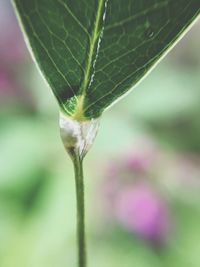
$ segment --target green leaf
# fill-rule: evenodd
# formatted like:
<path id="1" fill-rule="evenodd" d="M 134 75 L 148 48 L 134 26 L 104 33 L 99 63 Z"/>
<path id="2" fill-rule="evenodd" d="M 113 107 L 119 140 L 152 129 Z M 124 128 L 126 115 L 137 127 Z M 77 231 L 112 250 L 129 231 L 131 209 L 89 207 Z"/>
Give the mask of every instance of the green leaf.
<path id="1" fill-rule="evenodd" d="M 31 50 L 38 65 L 54 93 L 62 110 L 67 114 L 79 120 L 84 120 L 100 116 L 103 111 L 133 87 L 155 64 L 170 48 L 199 14 L 200 8 L 200 0 L 140 0 L 136 1 L 130 0 L 30 0 L 13 0 L 23 29 L 30 45 Z"/>

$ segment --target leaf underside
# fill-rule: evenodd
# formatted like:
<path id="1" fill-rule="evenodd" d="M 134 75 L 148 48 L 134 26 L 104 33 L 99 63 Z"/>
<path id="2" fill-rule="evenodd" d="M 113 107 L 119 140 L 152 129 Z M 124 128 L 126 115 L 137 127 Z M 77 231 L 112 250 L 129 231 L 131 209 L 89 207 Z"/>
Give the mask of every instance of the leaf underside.
<path id="1" fill-rule="evenodd" d="M 101 116 L 102 112 L 121 96 L 133 87 L 155 64 L 159 59 L 174 43 L 199 14 L 200 10 L 200 0 L 141 0 L 137 1 L 129 0 L 30 0 L 13 0 L 18 16 L 34 57 L 39 67 L 54 93 L 62 110 L 67 114 L 80 120 L 84 120 Z"/>

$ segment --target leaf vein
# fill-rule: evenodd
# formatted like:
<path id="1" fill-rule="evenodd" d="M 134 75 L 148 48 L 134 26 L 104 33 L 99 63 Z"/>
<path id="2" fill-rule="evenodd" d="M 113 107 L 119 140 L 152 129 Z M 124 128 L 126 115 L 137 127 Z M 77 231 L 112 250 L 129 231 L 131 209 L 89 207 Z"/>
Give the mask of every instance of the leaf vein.
<path id="1" fill-rule="evenodd" d="M 76 22 L 80 27 L 89 37 L 90 39 L 90 35 L 87 29 L 86 29 L 75 15 L 68 6 L 67 3 L 60 0 L 57 0 L 60 5 L 64 7 L 64 8 L 71 16 Z"/>

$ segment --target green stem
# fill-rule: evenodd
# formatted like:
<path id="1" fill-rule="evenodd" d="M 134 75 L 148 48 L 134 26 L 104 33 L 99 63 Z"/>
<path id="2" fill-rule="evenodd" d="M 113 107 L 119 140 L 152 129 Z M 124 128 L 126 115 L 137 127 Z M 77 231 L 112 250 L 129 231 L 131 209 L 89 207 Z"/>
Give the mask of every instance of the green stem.
<path id="1" fill-rule="evenodd" d="M 59 123 L 60 129 L 60 134 L 65 148 L 71 158 L 73 162 L 74 169 L 75 175 L 76 191 L 77 209 L 77 232 L 78 254 L 78 263 L 79 261 L 78 267 L 86 267 L 86 256 L 85 233 L 85 225 L 84 202 L 84 188 L 83 167 L 82 165 L 84 156 L 85 156 L 93 142 L 96 136 L 98 129 L 99 123 L 99 119 L 93 119 L 86 121 L 78 121 L 73 118 L 67 116 L 67 115 L 60 113 Z"/>
<path id="2" fill-rule="evenodd" d="M 74 152 L 72 157 L 74 168 L 75 175 L 76 193 L 77 216 L 77 235 L 78 255 L 78 266 L 81 267 L 86 267 L 86 254 L 85 235 L 85 220 L 84 199 L 84 182 L 83 171 L 83 167 L 82 162 L 83 164 L 83 159 L 77 154 L 79 153 Z"/>

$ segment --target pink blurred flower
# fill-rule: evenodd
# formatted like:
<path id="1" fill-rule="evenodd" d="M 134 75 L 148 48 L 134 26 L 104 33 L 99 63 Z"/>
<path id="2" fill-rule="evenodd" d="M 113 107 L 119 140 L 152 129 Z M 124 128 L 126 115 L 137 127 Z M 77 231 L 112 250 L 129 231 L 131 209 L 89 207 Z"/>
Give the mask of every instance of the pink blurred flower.
<path id="1" fill-rule="evenodd" d="M 34 105 L 32 99 L 29 97 L 31 93 L 24 89 L 24 85 L 20 83 L 20 70 L 25 67 L 25 62 L 27 54 L 27 50 L 25 46 L 24 41 L 15 16 L 10 1 L 5 0 L 1 0 L 0 3 L 0 99 L 1 105 L 7 108 L 8 104 L 13 104 L 10 106 L 14 107 L 14 103 L 20 103 L 24 107 L 31 111 L 35 110 L 34 109 Z"/>
<path id="2" fill-rule="evenodd" d="M 15 90 L 16 86 L 8 73 L 8 72 L 5 71 L 0 69 L 0 94 L 1 96 L 6 95 L 14 94 L 12 93 L 16 91 Z"/>
<path id="3" fill-rule="evenodd" d="M 165 240 L 168 234 L 169 230 L 170 223 L 169 212 L 167 207 L 163 200 L 147 185 L 140 183 L 128 188 L 125 188 L 121 190 L 115 200 L 115 210 L 117 219 L 121 222 L 124 227 L 131 232 L 133 232 L 146 239 L 150 240 L 154 242 L 159 243 Z"/>
<path id="4" fill-rule="evenodd" d="M 106 176 L 100 191 L 101 197 L 101 206 L 104 206 L 104 219 L 110 222 L 114 219 L 124 227 L 128 231 L 137 235 L 141 238 L 151 241 L 155 245 L 160 245 L 167 240 L 174 229 L 174 215 L 165 199 L 165 196 L 176 199 L 178 198 L 185 201 L 196 201 L 199 197 L 200 180 L 199 182 L 200 173 L 199 168 L 200 158 L 198 154 L 185 153 L 187 154 L 173 152 L 168 150 L 164 150 L 152 141 L 146 140 L 138 141 L 132 149 L 121 156 L 112 161 L 106 170 Z M 158 187 L 164 193 L 159 195 Z"/>
<path id="5" fill-rule="evenodd" d="M 27 50 L 25 46 L 24 41 L 17 22 L 12 10 L 12 8 L 9 2 L 10 1 L 2 1 L 0 4 L 0 44 L 1 42 L 0 49 L 0 57 L 1 63 L 2 65 L 6 65 L 10 67 L 10 64 L 17 63 L 20 61 L 24 60 L 24 59 L 27 54 L 26 52 Z"/>

